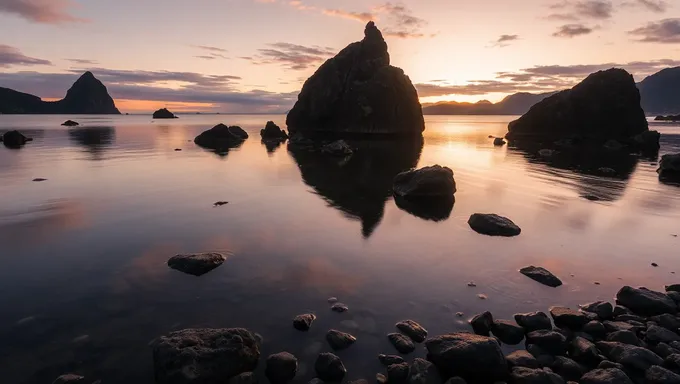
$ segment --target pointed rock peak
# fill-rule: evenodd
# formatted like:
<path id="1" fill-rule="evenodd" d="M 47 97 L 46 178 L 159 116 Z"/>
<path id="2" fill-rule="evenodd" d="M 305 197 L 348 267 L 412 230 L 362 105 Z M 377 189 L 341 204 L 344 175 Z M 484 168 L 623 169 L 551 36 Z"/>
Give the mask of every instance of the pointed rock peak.
<path id="1" fill-rule="evenodd" d="M 366 26 L 365 29 L 365 36 L 364 40 L 371 41 L 384 41 L 383 35 L 382 34 L 373 21 L 369 21 Z"/>

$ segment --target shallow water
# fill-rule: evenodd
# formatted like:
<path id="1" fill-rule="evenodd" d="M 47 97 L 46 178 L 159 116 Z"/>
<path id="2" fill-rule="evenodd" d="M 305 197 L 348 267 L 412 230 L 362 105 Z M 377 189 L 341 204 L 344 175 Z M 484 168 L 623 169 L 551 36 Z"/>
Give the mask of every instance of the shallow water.
<path id="1" fill-rule="evenodd" d="M 298 356 L 301 366 L 297 382 L 310 380 L 317 352 L 330 350 L 323 337 L 330 327 L 352 332 L 360 340 L 348 350 L 339 352 L 352 378 L 371 378 L 382 370 L 375 355 L 396 352 L 385 338 L 396 322 L 409 317 L 420 322 L 433 334 L 468 329 L 466 319 L 479 311 L 490 309 L 497 318 L 509 318 L 518 311 L 546 310 L 551 305 L 573 306 L 598 299 L 611 300 L 621 285 L 642 285 L 659 290 L 666 283 L 678 283 L 680 234 L 680 187 L 658 182 L 655 158 L 600 153 L 597 157 L 560 153 L 548 163 L 536 156 L 534 149 L 494 148 L 488 135 L 503 135 L 512 117 L 462 116 L 428 116 L 424 143 L 387 144 L 379 142 L 355 143 L 361 149 L 347 161 L 333 160 L 308 153 L 267 147 L 259 141 L 259 129 L 270 119 L 282 125 L 286 116 L 197 116 L 153 122 L 146 116 L 69 117 L 83 124 L 75 129 L 58 126 L 70 116 L 0 116 L 0 132 L 15 128 L 36 139 L 18 151 L 0 147 L 0 370 L 6 383 L 46 383 L 65 372 L 77 372 L 106 384 L 154 382 L 149 343 L 161 334 L 188 327 L 245 327 L 264 335 L 263 355 L 286 350 Z M 391 180 L 399 170 L 433 164 L 447 165 L 454 170 L 458 190 L 452 211 L 420 212 L 397 204 L 390 196 Z M 220 155 L 196 147 L 194 136 L 220 122 L 242 125 L 252 136 L 241 147 Z M 168 269 L 166 261 L 178 252 L 220 251 L 230 256 L 222 266 L 199 278 Z M 522 234 L 514 239 L 484 237 L 471 231 L 465 222 L 475 212 L 493 212 L 509 217 L 522 227 Z M 528 264 L 544 266 L 562 278 L 566 285 L 556 289 L 542 286 L 516 272 Z M 680 151 L 680 125 L 651 124 L 663 133 L 661 154 Z M 309 310 L 319 316 L 309 333 L 298 333 L 291 326 L 292 317 Z M 334 295 L 351 308 L 346 314 L 331 313 L 326 300 Z M 604 178 L 597 168 L 612 167 L 617 174 Z M 228 206 L 212 207 L 219 200 L 229 201 Z M 421 219 L 411 212 L 440 221 Z M 412 356 L 424 356 L 423 347 Z"/>

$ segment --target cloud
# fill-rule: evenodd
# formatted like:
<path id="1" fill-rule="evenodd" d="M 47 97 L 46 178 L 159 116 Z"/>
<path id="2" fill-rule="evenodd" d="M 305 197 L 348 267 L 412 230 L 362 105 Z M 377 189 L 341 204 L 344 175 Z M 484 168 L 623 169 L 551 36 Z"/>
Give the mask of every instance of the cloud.
<path id="1" fill-rule="evenodd" d="M 384 36 L 406 39 L 407 38 L 422 38 L 428 36 L 435 36 L 432 34 L 426 34 L 421 31 L 430 24 L 424 19 L 414 16 L 411 10 L 401 3 L 394 3 L 388 2 L 374 8 L 373 11 L 386 19 L 386 24 L 383 29 Z"/>
<path id="2" fill-rule="evenodd" d="M 559 27 L 557 31 L 552 34 L 554 37 L 571 38 L 592 33 L 594 29 L 580 24 L 567 24 Z"/>
<path id="3" fill-rule="evenodd" d="M 317 65 L 328 59 L 337 52 L 333 49 L 328 47 L 312 46 L 309 47 L 305 46 L 282 42 L 270 44 L 266 48 L 259 49 L 257 55 L 249 60 L 255 64 L 278 64 L 292 70 L 304 70 Z"/>
<path id="4" fill-rule="evenodd" d="M 207 60 L 224 59 L 229 58 L 223 54 L 229 52 L 225 49 L 221 48 L 212 46 L 198 45 L 190 45 L 191 47 L 199 49 L 206 52 L 207 54 L 197 55 L 193 57 Z"/>
<path id="5" fill-rule="evenodd" d="M 494 80 L 479 80 L 470 82 L 464 85 L 449 85 L 427 84 L 415 84 L 419 97 L 429 97 L 453 95 L 460 95 L 473 96 L 484 95 L 490 93 L 504 93 L 527 92 L 542 92 L 554 89 L 548 85 L 524 84 L 519 84 L 514 82 Z"/>
<path id="6" fill-rule="evenodd" d="M 217 47 L 212 46 L 198 45 L 191 45 L 191 47 L 197 48 L 203 50 L 215 53 L 226 53 L 229 52 L 225 49 Z"/>
<path id="7" fill-rule="evenodd" d="M 346 11 L 338 9 L 324 9 L 322 12 L 323 14 L 331 16 L 336 16 L 358 21 L 361 22 L 366 23 L 377 18 L 374 14 L 367 12 L 354 12 Z"/>
<path id="8" fill-rule="evenodd" d="M 38 23 L 51 24 L 59 24 L 75 22 L 82 22 L 87 20 L 70 15 L 70 10 L 74 7 L 74 2 L 70 0 L 0 0 L 0 13 L 7 13 L 19 16 L 27 20 Z"/>
<path id="9" fill-rule="evenodd" d="M 634 7 L 642 7 L 650 11 L 658 13 L 664 13 L 669 7 L 668 1 L 663 0 L 635 0 L 622 3 L 623 6 Z"/>
<path id="10" fill-rule="evenodd" d="M 493 46 L 501 47 L 505 47 L 509 45 L 509 43 L 515 41 L 519 40 L 519 35 L 511 35 L 503 34 L 505 35 L 501 35 L 498 39 L 493 42 Z"/>
<path id="11" fill-rule="evenodd" d="M 63 59 L 65 60 L 76 64 L 83 65 L 94 65 L 98 64 L 98 62 L 93 60 L 83 59 Z"/>
<path id="12" fill-rule="evenodd" d="M 17 48 L 2 44 L 0 44 L 0 68 L 7 68 L 12 66 L 23 65 L 52 65 L 51 61 L 35 58 L 29 57 L 25 55 Z"/>
<path id="13" fill-rule="evenodd" d="M 612 0 L 584 0 L 582 1 L 564 1 L 560 3 L 556 3 L 549 6 L 550 10 L 557 10 L 561 12 L 549 14 L 546 18 L 548 19 L 566 21 L 573 21 L 585 19 L 593 19 L 602 20 L 611 18 L 614 11 Z"/>
<path id="14" fill-rule="evenodd" d="M 665 43 L 669 44 L 676 43 L 680 43 L 680 18 L 672 18 L 649 23 L 644 26 L 628 32 L 631 35 L 635 37 L 638 41 L 642 42 Z"/>

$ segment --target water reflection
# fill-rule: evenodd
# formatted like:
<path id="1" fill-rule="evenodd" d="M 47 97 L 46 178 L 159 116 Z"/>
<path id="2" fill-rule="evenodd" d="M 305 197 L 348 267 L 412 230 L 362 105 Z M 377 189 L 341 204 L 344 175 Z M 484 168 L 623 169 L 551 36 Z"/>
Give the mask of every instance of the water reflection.
<path id="1" fill-rule="evenodd" d="M 261 142 L 264 147 L 265 147 L 268 154 L 271 155 L 279 148 L 281 147 L 284 142 L 284 140 L 262 140 Z"/>
<path id="2" fill-rule="evenodd" d="M 362 233 L 365 238 L 370 237 L 382 219 L 386 202 L 391 193 L 393 179 L 398 173 L 417 166 L 423 146 L 422 138 L 407 140 L 377 140 L 349 141 L 350 146 L 357 149 L 351 157 L 339 160 L 333 157 L 293 145 L 288 145 L 288 150 L 298 165 L 304 182 L 308 185 L 331 206 L 339 210 L 352 219 L 359 220 L 362 224 Z"/>
<path id="3" fill-rule="evenodd" d="M 86 127 L 81 128 L 72 128 L 68 130 L 69 139 L 74 143 L 85 148 L 87 152 L 91 154 L 92 160 L 102 160 L 104 152 L 114 144 L 116 138 L 115 133 L 115 129 L 111 127 Z"/>
<path id="4" fill-rule="evenodd" d="M 399 196 L 395 196 L 395 201 L 397 206 L 404 211 L 422 219 L 438 222 L 448 219 L 455 203 L 455 197 L 453 196 L 442 198 L 431 198 L 414 201 L 409 200 Z"/>

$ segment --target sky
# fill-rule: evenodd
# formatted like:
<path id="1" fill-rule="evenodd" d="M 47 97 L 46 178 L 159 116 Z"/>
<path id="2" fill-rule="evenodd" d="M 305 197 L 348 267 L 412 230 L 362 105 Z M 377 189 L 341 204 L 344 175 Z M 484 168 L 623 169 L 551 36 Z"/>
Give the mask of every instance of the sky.
<path id="1" fill-rule="evenodd" d="M 304 81 L 325 61 L 350 43 L 362 39 L 364 24 L 373 19 L 388 42 L 392 65 L 403 68 L 417 88 L 423 103 L 453 100 L 467 102 L 486 100 L 495 102 L 514 92 L 546 92 L 571 87 L 590 73 L 615 66 L 627 69 L 638 81 L 661 69 L 680 65 L 680 0 L 379 0 L 115 0 L 0 0 L 0 86 L 34 94 L 48 100 L 61 98 L 79 75 L 88 70 L 105 83 L 122 112 L 150 111 L 164 106 L 178 111 L 247 112 L 286 112 L 294 103 Z"/>

